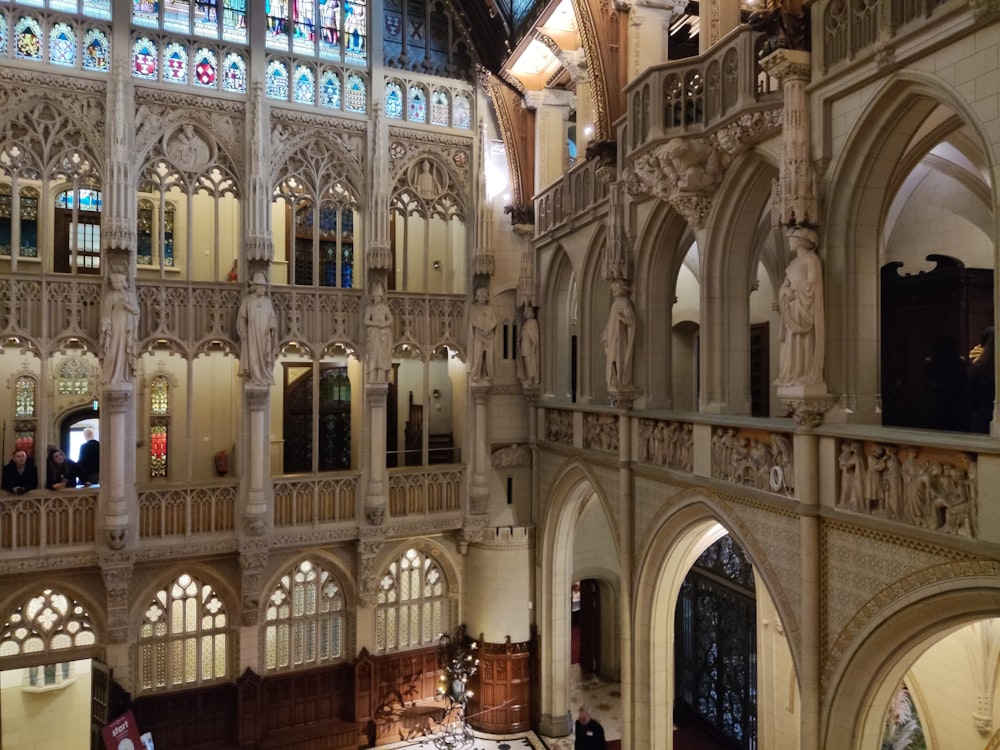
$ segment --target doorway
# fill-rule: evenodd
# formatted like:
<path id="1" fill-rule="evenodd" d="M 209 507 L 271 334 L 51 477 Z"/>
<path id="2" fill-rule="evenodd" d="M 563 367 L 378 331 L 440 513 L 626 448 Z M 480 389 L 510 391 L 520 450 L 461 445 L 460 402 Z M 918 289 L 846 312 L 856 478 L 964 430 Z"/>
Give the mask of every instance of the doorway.
<path id="1" fill-rule="evenodd" d="M 579 609 L 571 614 L 573 631 L 572 641 L 583 676 L 601 676 L 601 599 L 599 582 L 595 579 L 584 579 L 573 585 L 579 589 L 573 591 L 573 596 L 579 595 Z"/>

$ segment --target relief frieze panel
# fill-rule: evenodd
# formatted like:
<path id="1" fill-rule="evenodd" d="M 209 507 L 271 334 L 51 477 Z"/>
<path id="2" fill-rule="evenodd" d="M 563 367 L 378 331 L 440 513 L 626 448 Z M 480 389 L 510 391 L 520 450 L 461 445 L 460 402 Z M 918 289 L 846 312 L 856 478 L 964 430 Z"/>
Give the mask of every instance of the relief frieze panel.
<path id="1" fill-rule="evenodd" d="M 597 450 L 617 453 L 619 445 L 618 418 L 614 415 L 589 414 L 584 414 L 583 423 L 583 439 L 584 447 L 591 450 Z"/>
<path id="2" fill-rule="evenodd" d="M 711 446 L 711 477 L 756 489 L 791 494 L 794 490 L 793 446 L 790 437 L 780 433 L 750 428 L 726 428 L 718 427 L 713 430 Z"/>
<path id="3" fill-rule="evenodd" d="M 693 425 L 689 423 L 648 419 L 640 419 L 639 424 L 638 461 L 688 472 L 693 471 Z"/>
<path id="4" fill-rule="evenodd" d="M 552 442 L 559 443 L 572 446 L 574 430 L 573 427 L 573 412 L 548 409 L 545 413 L 545 439 Z"/>

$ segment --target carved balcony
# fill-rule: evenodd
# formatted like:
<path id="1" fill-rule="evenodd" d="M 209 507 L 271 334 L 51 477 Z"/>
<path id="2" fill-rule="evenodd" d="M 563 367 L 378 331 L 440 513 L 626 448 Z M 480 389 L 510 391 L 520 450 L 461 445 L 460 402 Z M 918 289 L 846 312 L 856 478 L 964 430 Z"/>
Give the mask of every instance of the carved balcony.
<path id="1" fill-rule="evenodd" d="M 574 166 L 566 175 L 537 195 L 535 199 L 535 223 L 536 239 L 561 227 L 576 227 L 575 217 L 586 215 L 588 220 L 597 220 L 604 212 L 599 210 L 599 206 L 605 203 L 608 195 L 608 181 L 600 170 L 608 168 L 597 158 L 584 161 Z"/>

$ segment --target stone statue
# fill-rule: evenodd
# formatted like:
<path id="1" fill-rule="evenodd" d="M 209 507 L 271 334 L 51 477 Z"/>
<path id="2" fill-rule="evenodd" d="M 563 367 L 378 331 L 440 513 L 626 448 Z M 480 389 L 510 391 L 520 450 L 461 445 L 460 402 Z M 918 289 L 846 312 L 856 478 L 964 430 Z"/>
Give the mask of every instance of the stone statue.
<path id="1" fill-rule="evenodd" d="M 521 381 L 524 386 L 536 385 L 540 383 L 540 364 L 539 360 L 540 348 L 540 331 L 538 322 L 535 316 L 534 309 L 531 305 L 524 305 L 524 316 L 520 333 L 518 351 L 521 367 Z"/>
<path id="2" fill-rule="evenodd" d="M 102 374 L 105 382 L 112 384 L 128 383 L 134 381 L 137 333 L 140 311 L 136 296 L 125 273 L 115 272 L 109 275 L 110 289 L 104 297 L 101 331 Z"/>
<path id="3" fill-rule="evenodd" d="M 430 161 L 424 160 L 421 167 L 421 171 L 416 180 L 416 187 L 418 196 L 425 200 L 431 200 L 437 197 L 439 191 L 434 173 L 432 171 Z"/>
<path id="4" fill-rule="evenodd" d="M 277 354 L 278 332 L 277 319 L 270 299 L 267 295 L 267 279 L 263 273 L 257 272 L 252 277 L 248 294 L 243 299 L 238 316 L 238 331 L 242 347 L 240 359 L 240 374 L 255 385 L 268 386 L 275 384 L 273 369 Z"/>
<path id="5" fill-rule="evenodd" d="M 634 345 L 636 321 L 635 311 L 629 296 L 629 287 L 624 281 L 614 280 L 611 284 L 613 298 L 608 321 L 601 337 L 606 352 L 606 381 L 608 388 L 613 389 L 630 386 L 632 382 L 632 360 Z"/>
<path id="6" fill-rule="evenodd" d="M 471 352 L 469 360 L 469 373 L 472 381 L 487 381 L 491 379 L 494 373 L 495 348 L 494 341 L 497 324 L 497 319 L 489 303 L 489 291 L 487 287 L 481 286 L 476 289 L 475 296 L 475 301 L 472 305 L 469 316 L 471 332 L 470 338 L 471 344 Z"/>
<path id="7" fill-rule="evenodd" d="M 367 383 L 372 384 L 383 384 L 388 382 L 388 376 L 391 368 L 392 333 L 393 315 L 385 300 L 384 290 L 381 283 L 377 282 L 371 286 L 371 301 L 365 312 L 366 339 Z"/>
<path id="8" fill-rule="evenodd" d="M 843 443 L 838 461 L 841 472 L 840 496 L 838 506 L 855 512 L 864 512 L 863 488 L 865 473 L 865 459 L 862 445 L 857 440 Z"/>
<path id="9" fill-rule="evenodd" d="M 665 144 L 659 156 L 659 164 L 666 179 L 673 191 L 700 193 L 711 193 L 721 181 L 723 169 L 720 154 L 705 141 L 689 138 L 674 138 Z"/>
<path id="10" fill-rule="evenodd" d="M 902 475 L 901 464 L 897 455 L 897 447 L 892 445 L 885 445 L 885 468 L 883 475 L 885 506 L 888 516 L 893 519 L 900 519 L 902 512 Z"/>
<path id="11" fill-rule="evenodd" d="M 823 383 L 824 348 L 825 344 L 824 305 L 822 264 L 816 252 L 817 238 L 815 231 L 804 227 L 797 227 L 789 232 L 789 243 L 796 255 L 788 265 L 785 279 L 779 291 L 779 306 L 782 323 L 778 376 L 775 383 L 780 387 L 817 385 Z"/>

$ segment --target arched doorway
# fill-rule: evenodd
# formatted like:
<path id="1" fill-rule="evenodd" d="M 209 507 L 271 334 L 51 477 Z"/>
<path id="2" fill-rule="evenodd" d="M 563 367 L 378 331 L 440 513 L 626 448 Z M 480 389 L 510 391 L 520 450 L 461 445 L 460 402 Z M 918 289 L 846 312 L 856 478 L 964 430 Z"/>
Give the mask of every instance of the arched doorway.
<path id="1" fill-rule="evenodd" d="M 93 439 L 100 441 L 100 413 L 96 402 L 90 406 L 77 408 L 65 414 L 61 419 L 58 427 L 59 435 L 58 448 L 63 451 L 68 458 L 79 464 L 81 456 L 81 447 L 90 439 L 84 432 L 91 429 Z"/>

